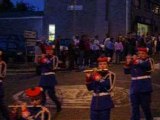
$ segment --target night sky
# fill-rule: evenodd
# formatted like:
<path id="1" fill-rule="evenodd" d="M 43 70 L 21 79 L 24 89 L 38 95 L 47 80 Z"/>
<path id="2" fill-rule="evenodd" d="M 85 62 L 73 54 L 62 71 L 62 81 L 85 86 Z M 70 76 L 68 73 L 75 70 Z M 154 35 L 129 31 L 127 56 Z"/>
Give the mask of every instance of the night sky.
<path id="1" fill-rule="evenodd" d="M 44 8 L 44 0 L 10 0 L 15 4 L 17 3 L 15 2 L 24 1 L 26 3 L 28 3 L 36 7 L 36 10 L 42 11 Z"/>

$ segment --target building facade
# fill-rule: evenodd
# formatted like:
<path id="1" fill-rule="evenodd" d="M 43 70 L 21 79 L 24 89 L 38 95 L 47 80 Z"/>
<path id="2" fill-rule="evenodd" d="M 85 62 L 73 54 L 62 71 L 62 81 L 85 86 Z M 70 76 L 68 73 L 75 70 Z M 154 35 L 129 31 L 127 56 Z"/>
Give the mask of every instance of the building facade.
<path id="1" fill-rule="evenodd" d="M 45 4 L 44 25 L 44 33 L 52 36 L 56 35 L 57 36 L 59 35 L 63 37 L 64 38 L 70 38 L 74 35 L 77 34 L 75 35 L 87 34 L 91 36 L 96 35 L 104 36 L 105 34 L 108 30 L 108 22 L 106 18 L 106 0 L 60 0 L 47 0 Z M 55 30 L 56 31 L 50 32 L 50 26 L 54 26 Z"/>
<path id="2" fill-rule="evenodd" d="M 43 23 L 43 12 L 15 12 L 17 13 L 12 12 L 10 13 L 4 13 L 0 15 L 0 35 L 8 35 L 12 34 L 17 35 L 24 35 L 24 32 L 27 31 L 35 31 L 37 33 L 37 37 L 38 35 L 42 35 Z"/>
<path id="3" fill-rule="evenodd" d="M 100 39 L 104 38 L 106 33 L 113 37 L 120 35 L 125 35 L 129 32 L 135 32 L 140 35 L 150 33 L 156 34 L 160 32 L 160 0 L 66 0 L 45 0 L 44 14 L 39 12 L 23 14 L 24 13 L 13 15 L 7 15 L 5 12 L 5 15 L 0 14 L 0 34 L 23 34 L 24 30 L 35 31 L 37 32 L 37 36 L 46 36 L 50 40 L 54 40 L 56 36 L 61 36 L 64 38 L 72 38 L 73 35 L 78 35 L 87 34 L 94 38 L 95 35 L 99 35 Z"/>
<path id="4" fill-rule="evenodd" d="M 44 29 L 44 34 L 49 35 L 51 40 L 52 39 L 56 36 L 61 36 L 65 38 L 70 38 L 74 35 L 77 34 L 75 35 L 87 34 L 91 36 L 98 35 L 101 37 L 99 38 L 104 38 L 107 32 L 110 36 L 115 37 L 120 34 L 125 35 L 129 32 L 136 32 L 137 34 L 156 33 L 160 32 L 160 14 L 159 16 L 160 8 L 159 10 L 160 1 L 156 0 L 66 0 L 59 0 L 61 1 L 53 0 L 47 0 L 46 2 L 45 0 Z"/>
<path id="5" fill-rule="evenodd" d="M 147 33 L 156 34 L 160 33 L 160 1 L 158 0 L 134 0 L 133 2 L 132 0 L 131 15 L 131 30 L 138 32 L 136 33 L 141 35 L 143 34 L 145 35 Z"/>
<path id="6" fill-rule="evenodd" d="M 31 11 L 33 12 L 13 12 L 0 14 L 0 49 L 6 52 L 6 53 L 10 53 L 10 51 L 18 51 L 18 49 L 22 51 L 30 57 L 29 59 L 32 58 L 32 60 L 28 60 L 31 61 L 33 60 L 34 51 L 34 47 L 36 43 L 36 41 L 41 35 L 42 37 L 43 21 L 43 12 L 35 12 Z M 16 50 L 13 50 L 15 49 L 16 47 Z M 12 48 L 13 46 L 13 49 L 11 49 Z M 20 46 L 22 47 L 19 47 Z M 24 49 L 21 49 L 22 48 Z"/>

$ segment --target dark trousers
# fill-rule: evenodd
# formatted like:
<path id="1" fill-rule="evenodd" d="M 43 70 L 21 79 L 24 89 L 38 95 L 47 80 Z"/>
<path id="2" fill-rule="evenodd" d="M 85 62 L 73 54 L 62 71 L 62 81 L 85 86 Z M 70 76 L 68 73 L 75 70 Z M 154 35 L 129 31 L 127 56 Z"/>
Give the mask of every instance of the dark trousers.
<path id="1" fill-rule="evenodd" d="M 9 116 L 9 112 L 6 105 L 5 105 L 3 97 L 4 97 L 4 92 L 2 83 L 0 83 L 0 112 L 2 115 L 4 119 L 5 120 L 10 120 Z"/>
<path id="2" fill-rule="evenodd" d="M 86 50 L 88 51 L 84 51 L 84 65 L 87 66 L 89 65 L 90 56 L 91 52 L 90 50 Z"/>
<path id="3" fill-rule="evenodd" d="M 98 50 L 92 50 L 91 53 L 90 57 L 91 55 L 90 64 L 92 65 L 97 62 L 97 58 L 99 57 L 100 53 L 100 51 Z"/>
<path id="4" fill-rule="evenodd" d="M 141 107 L 144 113 L 145 119 L 146 120 L 153 120 L 151 112 L 151 107 L 150 109 L 151 101 L 151 93 L 149 92 L 145 92 L 147 93 L 139 93 L 130 95 L 131 100 L 132 112 L 131 120 L 140 120 L 140 107 Z"/>
<path id="5" fill-rule="evenodd" d="M 111 57 L 113 57 L 113 53 L 114 53 L 113 49 L 110 49 L 106 48 L 105 51 L 105 56 L 113 58 Z"/>
<path id="6" fill-rule="evenodd" d="M 10 120 L 9 116 L 9 112 L 7 108 L 7 107 L 3 101 L 4 101 L 3 98 L 0 98 L 0 112 L 4 118 L 6 120 Z"/>
<path id="7" fill-rule="evenodd" d="M 36 65 L 36 73 L 37 75 L 41 75 L 41 69 L 40 65 Z"/>
<path id="8" fill-rule="evenodd" d="M 75 69 L 74 68 L 74 55 L 73 54 L 69 54 L 69 70 Z"/>
<path id="9" fill-rule="evenodd" d="M 61 104 L 58 99 L 55 93 L 55 88 L 53 87 L 40 86 L 43 88 L 42 99 L 42 105 L 45 105 L 46 103 L 46 96 L 45 92 L 47 92 L 49 97 L 50 97 L 50 98 L 55 104 L 58 112 L 59 111 L 61 110 Z"/>
<path id="10" fill-rule="evenodd" d="M 84 56 L 84 51 L 82 50 L 80 50 L 79 59 L 78 59 L 80 67 L 81 66 L 83 66 Z"/>
<path id="11" fill-rule="evenodd" d="M 122 52 L 120 50 L 116 50 L 118 51 L 115 51 L 116 56 L 115 57 L 115 63 L 118 64 L 119 64 L 122 58 Z"/>
<path id="12" fill-rule="evenodd" d="M 90 116 L 91 120 L 110 120 L 110 115 L 111 109 L 105 109 L 107 110 L 95 111 L 91 110 L 91 115 Z"/>

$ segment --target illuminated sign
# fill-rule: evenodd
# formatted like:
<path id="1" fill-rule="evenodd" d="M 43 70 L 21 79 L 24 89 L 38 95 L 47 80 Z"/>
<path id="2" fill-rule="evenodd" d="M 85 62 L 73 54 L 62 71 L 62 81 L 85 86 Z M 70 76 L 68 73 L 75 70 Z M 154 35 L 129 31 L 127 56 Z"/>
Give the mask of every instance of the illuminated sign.
<path id="1" fill-rule="evenodd" d="M 77 10 L 78 11 L 83 10 L 83 6 L 81 5 L 69 5 L 67 9 L 68 10 Z"/>
<path id="2" fill-rule="evenodd" d="M 28 38 L 35 39 L 36 37 L 36 32 L 34 31 L 24 31 L 24 38 Z"/>
<path id="3" fill-rule="evenodd" d="M 35 46 L 37 34 L 35 31 L 26 31 L 28 30 L 24 31 L 24 37 L 26 41 L 26 45 L 29 46 Z"/>

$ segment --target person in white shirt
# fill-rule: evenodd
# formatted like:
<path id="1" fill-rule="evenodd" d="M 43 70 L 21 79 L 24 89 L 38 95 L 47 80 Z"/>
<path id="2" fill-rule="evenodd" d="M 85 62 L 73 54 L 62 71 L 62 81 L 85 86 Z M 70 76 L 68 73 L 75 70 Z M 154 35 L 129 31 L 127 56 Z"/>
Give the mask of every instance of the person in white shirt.
<path id="1" fill-rule="evenodd" d="M 77 67 L 79 65 L 79 61 L 78 61 L 80 54 L 79 44 L 80 40 L 79 36 L 75 36 L 73 37 L 74 47 L 74 56 L 75 54 L 74 58 L 75 66 Z"/>
<path id="2" fill-rule="evenodd" d="M 114 47 L 115 51 L 115 56 L 116 54 L 115 59 L 115 63 L 118 64 L 120 63 L 122 56 L 123 48 L 124 50 L 122 42 L 120 41 L 121 39 L 120 35 L 115 43 Z"/>

